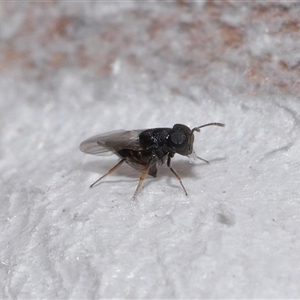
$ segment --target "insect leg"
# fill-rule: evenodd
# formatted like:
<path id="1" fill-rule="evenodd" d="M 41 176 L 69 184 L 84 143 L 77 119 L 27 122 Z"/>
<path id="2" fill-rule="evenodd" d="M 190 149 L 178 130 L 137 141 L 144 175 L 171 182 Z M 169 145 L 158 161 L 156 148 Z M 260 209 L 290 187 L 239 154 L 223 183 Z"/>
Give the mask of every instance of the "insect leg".
<path id="1" fill-rule="evenodd" d="M 98 182 L 99 184 L 99 181 L 108 175 L 109 175 L 116 171 L 126 160 L 126 158 L 121 159 L 113 168 L 112 168 L 106 173 L 102 176 L 90 186 L 91 188 L 95 186 Z"/>
<path id="2" fill-rule="evenodd" d="M 196 155 L 197 154 L 193 151 L 189 156 L 189 157 L 194 159 L 195 160 L 197 158 L 207 163 L 208 165 L 209 163 L 210 162 Z"/>
<path id="3" fill-rule="evenodd" d="M 156 157 L 154 154 L 149 160 L 147 164 L 142 172 L 141 176 L 140 177 L 139 182 L 135 191 L 133 198 L 137 198 L 136 197 L 142 186 L 142 184 L 149 171 L 149 169 L 155 165 L 156 161 Z"/>
<path id="4" fill-rule="evenodd" d="M 197 158 L 207 163 L 208 165 L 209 163 L 210 162 L 198 156 L 196 156 Z"/>
<path id="5" fill-rule="evenodd" d="M 186 190 L 181 180 L 181 178 L 179 174 L 171 167 L 171 158 L 172 157 L 168 156 L 167 165 L 170 169 L 172 172 L 176 177 L 180 183 L 187 197 L 187 195 L 188 195 Z"/>

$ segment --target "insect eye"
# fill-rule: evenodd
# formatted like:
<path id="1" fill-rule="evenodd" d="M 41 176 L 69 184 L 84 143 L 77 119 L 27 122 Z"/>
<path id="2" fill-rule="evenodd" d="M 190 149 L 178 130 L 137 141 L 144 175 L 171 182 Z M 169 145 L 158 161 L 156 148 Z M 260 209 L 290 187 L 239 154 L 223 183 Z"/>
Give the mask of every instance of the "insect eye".
<path id="1" fill-rule="evenodd" d="M 183 144 L 186 139 L 186 137 L 183 133 L 179 132 L 175 132 L 169 137 L 171 138 L 171 142 L 175 145 L 179 145 Z"/>

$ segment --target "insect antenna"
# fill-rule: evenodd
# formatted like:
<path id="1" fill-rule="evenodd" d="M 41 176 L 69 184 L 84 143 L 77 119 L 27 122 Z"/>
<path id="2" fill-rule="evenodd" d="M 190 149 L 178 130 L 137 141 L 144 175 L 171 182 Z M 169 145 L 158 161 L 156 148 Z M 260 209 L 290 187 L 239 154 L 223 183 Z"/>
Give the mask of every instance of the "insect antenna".
<path id="1" fill-rule="evenodd" d="M 215 123 L 210 123 L 196 127 L 192 129 L 192 133 L 195 131 L 199 132 L 201 130 L 199 129 L 207 126 L 213 126 L 211 125 L 216 126 L 224 127 L 226 125 L 222 123 L 213 122 Z"/>
<path id="2" fill-rule="evenodd" d="M 192 135 L 194 131 L 200 132 L 200 128 L 202 128 L 208 126 L 218 126 L 223 127 L 226 125 L 222 123 L 212 122 L 214 123 L 210 123 L 196 127 L 192 129 Z M 197 156 L 195 152 L 194 152 L 189 156 L 195 159 L 196 158 L 197 158 L 207 163 L 208 165 L 209 163 L 210 162 L 206 160 L 198 156 Z"/>

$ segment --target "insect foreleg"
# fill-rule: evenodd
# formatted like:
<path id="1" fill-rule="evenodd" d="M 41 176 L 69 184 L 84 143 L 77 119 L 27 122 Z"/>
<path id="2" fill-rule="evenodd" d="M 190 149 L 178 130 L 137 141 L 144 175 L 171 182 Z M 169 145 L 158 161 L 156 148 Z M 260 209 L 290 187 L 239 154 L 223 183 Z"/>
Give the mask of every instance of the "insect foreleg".
<path id="1" fill-rule="evenodd" d="M 181 178 L 179 174 L 171 167 L 171 158 L 172 157 L 168 156 L 167 165 L 170 169 L 172 172 L 176 177 L 180 183 L 187 197 L 187 195 L 188 195 L 186 190 L 181 180 Z"/>
<path id="2" fill-rule="evenodd" d="M 101 180 L 108 175 L 109 175 L 116 171 L 126 160 L 126 158 L 121 159 L 113 168 L 112 168 L 106 173 L 102 176 L 90 186 L 92 188 L 93 187 Z"/>
<path id="3" fill-rule="evenodd" d="M 198 159 L 203 161 L 207 163 L 208 165 L 209 163 L 210 162 L 198 156 L 196 156 Z"/>

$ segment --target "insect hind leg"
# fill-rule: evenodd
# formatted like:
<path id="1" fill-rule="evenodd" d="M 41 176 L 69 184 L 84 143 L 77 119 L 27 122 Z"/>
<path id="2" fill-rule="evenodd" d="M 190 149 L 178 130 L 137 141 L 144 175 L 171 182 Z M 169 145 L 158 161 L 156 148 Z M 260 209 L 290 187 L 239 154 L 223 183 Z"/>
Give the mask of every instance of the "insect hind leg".
<path id="1" fill-rule="evenodd" d="M 113 168 L 112 168 L 106 173 L 97 180 L 90 186 L 91 188 L 98 184 L 100 181 L 101 180 L 105 177 L 111 174 L 117 170 L 126 160 L 126 158 L 121 159 Z"/>
<path id="2" fill-rule="evenodd" d="M 171 163 L 171 158 L 169 155 L 168 158 L 167 165 L 172 172 L 176 177 L 180 183 L 184 191 L 186 196 L 188 195 L 186 190 L 183 184 L 180 176 L 175 169 L 172 168 Z"/>

